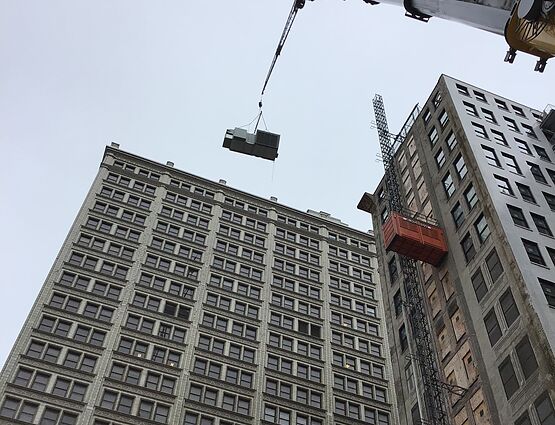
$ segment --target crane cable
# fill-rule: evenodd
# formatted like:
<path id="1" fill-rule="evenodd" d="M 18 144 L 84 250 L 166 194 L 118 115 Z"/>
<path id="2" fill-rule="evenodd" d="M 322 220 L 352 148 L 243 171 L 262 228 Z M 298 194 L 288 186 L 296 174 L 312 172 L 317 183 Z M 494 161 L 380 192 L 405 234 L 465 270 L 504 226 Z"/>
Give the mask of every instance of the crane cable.
<path id="1" fill-rule="evenodd" d="M 303 8 L 305 4 L 305 0 L 294 0 L 293 4 L 286 23 L 277 47 L 271 64 L 265 80 L 263 86 L 261 93 L 260 98 L 258 105 L 259 109 L 259 113 L 257 121 L 255 127 L 255 133 L 262 116 L 262 99 L 274 68 L 278 58 L 282 50 L 290 31 L 298 11 Z"/>

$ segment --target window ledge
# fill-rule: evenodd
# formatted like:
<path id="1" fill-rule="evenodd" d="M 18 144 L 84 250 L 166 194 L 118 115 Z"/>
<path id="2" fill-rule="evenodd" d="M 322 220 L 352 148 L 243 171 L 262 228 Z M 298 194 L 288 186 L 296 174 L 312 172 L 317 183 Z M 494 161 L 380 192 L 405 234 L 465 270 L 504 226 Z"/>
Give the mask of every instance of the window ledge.
<path id="1" fill-rule="evenodd" d="M 536 266 L 549 270 L 551 268 L 545 264 L 538 263 L 533 261 L 529 259 L 530 263 Z"/>
<path id="2" fill-rule="evenodd" d="M 517 224 L 513 222 L 514 226 L 519 228 L 525 230 L 532 232 L 534 231 L 530 228 L 522 225 Z"/>

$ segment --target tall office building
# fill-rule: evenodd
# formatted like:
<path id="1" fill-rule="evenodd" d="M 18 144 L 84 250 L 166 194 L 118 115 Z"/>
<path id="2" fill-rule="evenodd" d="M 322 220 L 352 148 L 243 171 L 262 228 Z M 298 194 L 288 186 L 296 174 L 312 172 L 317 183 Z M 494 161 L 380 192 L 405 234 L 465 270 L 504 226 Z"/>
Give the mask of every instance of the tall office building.
<path id="1" fill-rule="evenodd" d="M 377 265 L 373 235 L 351 229 L 326 213 L 302 212 L 228 187 L 224 181 L 212 182 L 120 150 L 115 146 L 106 149 L 98 174 L 7 361 L 0 380 L 0 423 L 121 425 L 126 424 L 182 424 L 186 425 L 279 424 L 304 425 L 347 424 L 394 425 L 389 384 L 390 366 L 376 271 Z"/>
<path id="2" fill-rule="evenodd" d="M 555 238 L 555 161 L 554 146 L 555 112 L 549 115 L 448 77 L 442 76 L 422 109 L 413 111 L 403 130 L 406 137 L 395 153 L 394 159 L 403 198 L 409 209 L 437 222 L 445 233 L 448 253 L 437 268 L 421 262 L 418 269 L 434 351 L 442 380 L 458 387 L 459 395 L 447 392 L 445 402 L 451 422 L 456 425 L 555 425 Z M 389 217 L 386 199 L 387 189 L 382 181 L 370 199 L 369 207 L 373 214 L 388 332 L 392 346 L 391 353 L 400 425 L 427 423 L 424 412 L 419 367 L 419 353 L 415 351 L 404 303 L 405 297 L 398 253 L 385 251 L 383 227 Z"/>

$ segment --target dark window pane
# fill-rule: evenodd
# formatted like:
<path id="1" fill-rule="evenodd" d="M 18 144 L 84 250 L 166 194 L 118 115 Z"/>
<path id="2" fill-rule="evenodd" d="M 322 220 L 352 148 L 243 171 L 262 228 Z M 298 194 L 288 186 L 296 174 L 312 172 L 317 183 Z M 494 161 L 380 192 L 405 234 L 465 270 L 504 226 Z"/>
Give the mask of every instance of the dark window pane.
<path id="1" fill-rule="evenodd" d="M 491 309 L 488 313 L 484 318 L 484 321 L 490 342 L 492 346 L 498 341 L 502 334 L 494 309 Z"/>
<path id="2" fill-rule="evenodd" d="M 509 355 L 501 364 L 498 369 L 503 385 L 507 399 L 510 399 L 514 393 L 518 390 L 519 386 L 510 357 Z"/>
<path id="3" fill-rule="evenodd" d="M 522 370 L 526 380 L 528 379 L 533 372 L 537 370 L 538 366 L 536 358 L 533 350 L 529 340 L 526 335 L 519 343 L 516 347 L 517 356 Z"/>
<path id="4" fill-rule="evenodd" d="M 476 296 L 478 303 L 484 297 L 488 290 L 488 289 L 486 284 L 482 273 L 480 269 L 473 275 L 472 279 L 472 283 Z"/>
<path id="5" fill-rule="evenodd" d="M 501 307 L 508 327 L 510 327 L 518 317 L 519 313 L 518 309 L 516 305 L 510 289 L 509 289 L 501 296 L 500 301 Z"/>

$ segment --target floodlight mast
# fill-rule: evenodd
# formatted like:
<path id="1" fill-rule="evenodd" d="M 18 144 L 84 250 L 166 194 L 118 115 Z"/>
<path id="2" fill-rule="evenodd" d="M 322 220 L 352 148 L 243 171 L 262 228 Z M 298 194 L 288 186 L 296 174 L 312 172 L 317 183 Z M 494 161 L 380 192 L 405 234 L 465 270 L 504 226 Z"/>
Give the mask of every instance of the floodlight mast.
<path id="1" fill-rule="evenodd" d="M 411 335 L 415 345 L 415 359 L 420 371 L 423 387 L 424 409 L 427 421 L 431 425 L 449 425 L 449 422 L 443 389 L 447 385 L 441 382 L 430 329 L 424 306 L 422 287 L 420 283 L 415 260 L 399 254 L 405 298 L 403 305 L 409 321 Z M 412 114 L 402 130 L 392 142 L 389 131 L 382 97 L 377 93 L 373 100 L 373 105 L 376 123 L 385 171 L 385 191 L 388 209 L 390 215 L 394 212 L 402 215 L 407 210 L 401 195 L 399 180 L 394 158 L 396 146 L 403 143 L 407 127 L 413 124 L 417 114 Z"/>

